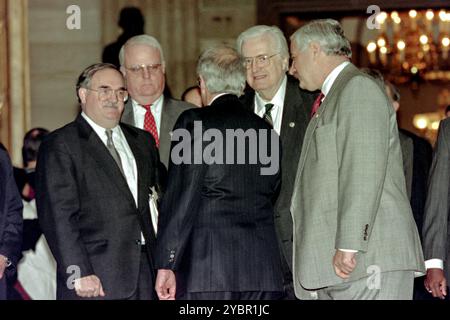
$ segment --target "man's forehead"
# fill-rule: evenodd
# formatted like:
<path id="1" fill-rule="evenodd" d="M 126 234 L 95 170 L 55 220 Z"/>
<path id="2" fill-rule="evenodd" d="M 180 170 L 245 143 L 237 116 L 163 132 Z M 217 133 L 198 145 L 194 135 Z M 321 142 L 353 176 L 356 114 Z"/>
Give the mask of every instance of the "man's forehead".
<path id="1" fill-rule="evenodd" d="M 272 38 L 269 36 L 265 34 L 262 35 L 250 38 L 244 41 L 243 45 L 242 46 L 242 51 L 245 56 L 249 56 L 248 55 L 249 52 L 253 54 L 253 53 L 260 54 L 268 54 L 275 50 L 274 44 Z"/>
<path id="2" fill-rule="evenodd" d="M 118 71 L 114 69 L 110 68 L 106 69 L 105 69 L 97 71 L 93 76 L 91 81 L 92 85 L 101 86 L 107 86 L 114 87 L 112 86 L 124 87 L 124 80 L 122 74 Z"/>
<path id="3" fill-rule="evenodd" d="M 160 53 L 158 49 L 144 44 L 131 44 L 133 45 L 129 45 L 126 49 L 125 54 L 126 59 L 130 60 L 146 58 L 153 58 L 160 59 Z"/>

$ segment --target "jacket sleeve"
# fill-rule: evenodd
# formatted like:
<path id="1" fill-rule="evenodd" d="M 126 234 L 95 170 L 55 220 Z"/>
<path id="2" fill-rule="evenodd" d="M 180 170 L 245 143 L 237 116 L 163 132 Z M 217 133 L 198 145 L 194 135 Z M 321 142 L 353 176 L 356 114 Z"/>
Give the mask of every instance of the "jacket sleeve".
<path id="1" fill-rule="evenodd" d="M 336 138 L 339 170 L 338 177 L 338 210 L 337 231 L 335 243 L 335 249 L 351 249 L 366 252 L 368 245 L 368 238 L 364 234 L 370 235 L 376 216 L 380 202 L 388 161 L 391 126 L 393 125 L 393 110 L 388 104 L 388 100 L 376 83 L 365 77 L 356 76 L 343 89 L 338 105 L 337 134 Z"/>
<path id="2" fill-rule="evenodd" d="M 201 186 L 205 168 L 200 164 L 192 164 L 195 157 L 195 152 L 201 151 L 196 155 L 202 157 L 202 150 L 195 150 L 195 145 L 202 144 L 202 141 L 195 141 L 197 138 L 201 140 L 201 133 L 199 138 L 195 136 L 193 128 L 194 119 L 190 112 L 181 115 L 176 124 L 173 132 L 175 137 L 179 137 L 181 141 L 172 143 L 169 167 L 167 189 L 162 200 L 160 214 L 158 222 L 158 233 L 156 251 L 156 269 L 169 269 L 176 270 L 179 264 L 192 229 L 198 209 Z M 182 162 L 182 155 L 186 156 Z M 182 152 L 180 147 L 185 147 Z"/>
<path id="3" fill-rule="evenodd" d="M 62 142 L 55 139 L 47 139 L 41 145 L 39 151 L 36 172 L 36 200 L 39 222 L 46 239 L 58 265 L 59 277 L 65 278 L 69 276 L 72 268 L 80 272 L 80 278 L 94 273 L 86 248 L 81 238 L 81 234 L 77 223 L 80 212 L 80 192 L 77 181 L 75 166 L 67 146 Z"/>
<path id="4" fill-rule="evenodd" d="M 3 231 L 0 235 L 0 253 L 9 259 L 15 267 L 21 254 L 23 220 L 22 216 L 23 204 L 15 182 L 11 163 L 6 154 L 0 154 L 1 168 L 0 168 L 3 174 L 0 174 L 4 190 L 3 194 L 0 194 L 0 197 L 4 197 L 4 205 L 0 212 L 3 217 L 0 217 L 0 221 L 4 220 Z"/>
<path id="5" fill-rule="evenodd" d="M 449 196 L 450 171 L 449 167 L 450 163 L 449 141 L 450 133 L 450 120 L 443 120 L 440 126 L 435 151 L 434 151 L 428 186 L 428 194 L 425 209 L 422 232 L 424 256 L 425 260 L 434 259 L 438 259 L 445 260 L 448 252 L 448 244 L 447 242 L 448 232 Z"/>

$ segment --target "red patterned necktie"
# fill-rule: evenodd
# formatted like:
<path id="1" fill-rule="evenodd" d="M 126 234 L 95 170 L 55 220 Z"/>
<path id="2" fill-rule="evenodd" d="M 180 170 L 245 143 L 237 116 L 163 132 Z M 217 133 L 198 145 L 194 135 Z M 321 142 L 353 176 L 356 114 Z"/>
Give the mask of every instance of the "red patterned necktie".
<path id="1" fill-rule="evenodd" d="M 146 109 L 146 111 L 144 121 L 144 130 L 149 131 L 147 132 L 151 133 L 155 140 L 156 144 L 156 145 L 159 149 L 159 140 L 157 128 L 156 124 L 155 119 L 151 111 L 151 106 L 153 105 L 149 104 L 151 105 L 143 105 L 142 107 Z"/>
<path id="2" fill-rule="evenodd" d="M 324 99 L 324 95 L 325 94 L 321 93 L 320 94 L 316 99 L 313 105 L 311 113 L 311 117 L 313 117 L 315 113 L 316 113 L 322 102 L 323 97 Z"/>

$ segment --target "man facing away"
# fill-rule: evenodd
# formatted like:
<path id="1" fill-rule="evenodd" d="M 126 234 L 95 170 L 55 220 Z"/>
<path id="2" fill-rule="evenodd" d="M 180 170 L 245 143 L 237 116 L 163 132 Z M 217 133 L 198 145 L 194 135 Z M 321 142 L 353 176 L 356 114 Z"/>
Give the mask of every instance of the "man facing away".
<path id="1" fill-rule="evenodd" d="M 129 39 L 122 47 L 119 54 L 120 65 L 120 69 L 126 80 L 127 89 L 129 94 L 129 98 L 125 106 L 121 121 L 145 130 L 151 133 L 155 140 L 158 147 L 162 163 L 167 167 L 169 160 L 169 154 L 171 139 L 170 133 L 179 115 L 185 110 L 196 107 L 189 103 L 176 100 L 164 96 L 166 66 L 163 51 L 158 40 L 151 36 L 147 35 L 139 35 Z"/>
<path id="2" fill-rule="evenodd" d="M 38 217 L 44 234 L 57 263 L 57 299 L 79 299 L 86 298 L 109 299 L 141 299 L 146 300 L 156 298 L 153 289 L 154 278 L 152 252 L 155 241 L 155 232 L 149 206 L 150 194 L 154 195 L 158 188 L 160 163 L 155 141 L 149 133 L 119 122 L 127 94 L 122 74 L 114 65 L 101 63 L 86 68 L 79 77 L 76 88 L 82 111 L 73 122 L 51 133 L 40 146 L 36 171 Z"/>
<path id="3" fill-rule="evenodd" d="M 0 300 L 7 300 L 7 287 L 8 283 L 7 278 L 13 278 L 16 272 L 18 260 L 21 254 L 22 234 L 22 211 L 23 207 L 20 195 L 17 188 L 14 178 L 12 165 L 8 155 L 0 142 Z"/>
<path id="4" fill-rule="evenodd" d="M 286 73 L 289 67 L 289 52 L 287 42 L 281 30 L 274 26 L 258 25 L 250 28 L 241 33 L 237 40 L 237 48 L 243 59 L 246 69 L 246 75 L 247 83 L 251 89 L 246 91 L 241 99 L 247 109 L 268 121 L 280 136 L 282 147 L 282 182 L 280 191 L 275 204 L 275 224 L 278 236 L 280 251 L 282 255 L 282 264 L 284 284 L 287 299 L 295 299 L 292 283 L 292 219 L 290 209 L 290 202 L 296 173 L 304 136 L 310 117 L 310 111 L 317 94 L 309 92 L 300 88 L 298 80 Z"/>
<path id="5" fill-rule="evenodd" d="M 311 91 L 321 89 L 321 94 L 313 107 L 313 117 L 307 128 L 300 158 L 291 206 L 294 228 L 294 286 L 297 297 L 307 299 L 412 299 L 415 272 L 424 272 L 424 264 L 420 241 L 407 195 L 395 113 L 382 89 L 372 78 L 358 70 L 350 61 L 351 49 L 339 23 L 331 19 L 312 21 L 295 32 L 291 38 L 292 74 L 299 78 L 301 87 Z"/>
<path id="6" fill-rule="evenodd" d="M 245 71 L 238 53 L 233 49 L 225 47 L 207 49 L 201 56 L 197 66 L 203 103 L 206 107 L 193 109 L 185 112 L 180 116 L 174 129 L 174 138 L 184 137 L 180 143 L 173 143 L 169 168 L 169 182 L 167 192 L 162 200 L 156 254 L 157 279 L 155 289 L 160 299 L 218 300 L 229 299 L 279 299 L 283 294 L 282 276 L 273 215 L 273 200 L 280 183 L 279 166 L 279 137 L 268 124 L 250 111 L 245 110 L 238 98 L 245 85 Z"/>
<path id="7" fill-rule="evenodd" d="M 450 248 L 450 235 L 449 231 L 450 213 L 449 206 L 450 170 L 449 166 L 450 154 L 449 142 L 450 140 L 450 119 L 448 118 L 441 121 L 440 125 L 430 173 L 422 234 L 423 238 L 423 245 L 426 262 L 425 260 L 427 271 L 425 281 L 425 287 L 434 297 L 442 299 L 448 298 L 448 281 L 450 273 L 450 262 L 449 258 Z"/>

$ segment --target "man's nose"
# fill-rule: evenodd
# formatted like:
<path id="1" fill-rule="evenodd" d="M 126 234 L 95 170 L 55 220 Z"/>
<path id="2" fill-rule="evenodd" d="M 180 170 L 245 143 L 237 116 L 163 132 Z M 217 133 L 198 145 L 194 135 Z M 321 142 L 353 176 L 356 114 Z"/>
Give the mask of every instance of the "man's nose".
<path id="1" fill-rule="evenodd" d="M 148 68 L 149 67 L 143 67 L 142 70 L 142 74 L 143 78 L 147 79 L 150 78 L 150 72 Z"/>
<path id="2" fill-rule="evenodd" d="M 256 60 L 257 59 L 252 59 L 251 66 L 251 70 L 254 72 L 260 69 Z"/>
<path id="3" fill-rule="evenodd" d="M 117 94 L 119 93 L 113 90 L 109 96 L 109 101 L 115 102 L 119 101 L 119 97 L 118 99 Z"/>

